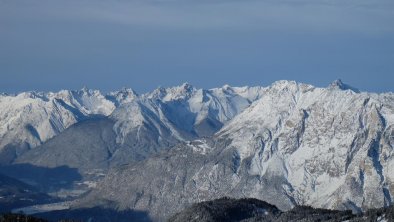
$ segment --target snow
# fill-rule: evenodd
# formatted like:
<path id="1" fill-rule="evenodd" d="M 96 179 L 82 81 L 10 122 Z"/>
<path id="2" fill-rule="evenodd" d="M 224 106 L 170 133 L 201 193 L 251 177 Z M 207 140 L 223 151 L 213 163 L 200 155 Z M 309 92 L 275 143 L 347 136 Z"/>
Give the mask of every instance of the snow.
<path id="1" fill-rule="evenodd" d="M 154 129 L 155 137 L 161 139 L 169 137 L 165 135 L 167 133 L 175 139 L 179 141 L 186 141 L 197 138 L 195 134 L 194 128 L 208 119 L 215 122 L 220 125 L 224 124 L 249 106 L 250 102 L 259 98 L 260 88 L 253 88 L 249 93 L 249 88 L 235 89 L 228 87 L 216 88 L 208 90 L 198 89 L 187 83 L 185 83 L 179 86 L 167 88 L 160 87 L 152 92 L 142 95 L 131 102 L 121 105 L 115 110 L 111 116 L 116 122 L 114 129 L 118 132 L 118 142 L 122 143 L 126 135 L 133 131 L 137 130 L 145 124 L 150 126 L 149 128 Z M 237 93 L 237 91 L 250 97 L 246 98 Z"/>
<path id="2" fill-rule="evenodd" d="M 75 91 L 65 90 L 58 92 L 25 92 L 14 95 L 0 95 L 0 149 L 9 144 L 20 144 L 27 143 L 32 148 L 41 144 L 81 120 L 98 116 L 108 116 L 115 121 L 114 130 L 117 135 L 117 142 L 122 143 L 131 132 L 137 132 L 137 140 L 140 130 L 147 130 L 160 142 L 174 142 L 185 141 L 194 152 L 207 156 L 212 148 L 199 136 L 198 127 L 208 121 L 218 125 L 213 130 L 215 138 L 231 141 L 227 149 L 235 149 L 241 162 L 250 158 L 251 163 L 247 173 L 258 176 L 280 176 L 289 184 L 283 189 L 299 203 L 309 203 L 324 207 L 335 207 L 340 203 L 351 201 L 357 206 L 363 208 L 373 205 L 380 205 L 384 197 L 375 190 L 394 181 L 393 133 L 394 123 L 394 93 L 378 94 L 361 92 L 337 80 L 327 88 L 320 88 L 291 81 L 278 81 L 267 87 L 233 87 L 229 85 L 211 89 L 198 89 L 187 83 L 175 87 L 165 88 L 160 87 L 152 92 L 139 95 L 129 88 L 104 94 L 97 90 L 84 89 Z M 213 183 L 218 170 L 216 166 L 211 168 L 206 180 L 198 185 L 201 190 L 209 190 Z M 85 182 L 86 187 L 96 187 L 95 183 Z M 235 176 L 231 182 L 235 184 L 240 178 Z M 341 194 L 341 190 L 352 190 L 345 194 Z M 379 144 L 378 148 L 372 147 L 375 142 Z M 377 196 L 376 201 L 371 196 Z M 370 202 L 363 200 L 370 198 Z"/>
<path id="3" fill-rule="evenodd" d="M 84 88 L 80 90 L 62 90 L 58 92 L 23 92 L 16 95 L 1 94 L 0 100 L 0 150 L 8 144 L 21 144 L 26 143 L 33 148 L 52 138 L 72 125 L 84 119 L 99 115 L 104 116 L 111 116 L 116 122 L 114 129 L 118 134 L 118 142 L 122 143 L 126 135 L 132 131 L 140 129 L 144 124 L 151 125 L 158 133 L 157 138 L 168 138 L 164 133 L 169 132 L 176 140 L 184 141 L 196 138 L 194 127 L 202 123 L 207 119 L 217 121 L 218 126 L 225 123 L 241 112 L 261 96 L 262 87 L 235 87 L 225 86 L 208 90 L 198 89 L 187 83 L 178 86 L 167 88 L 159 88 L 150 93 L 139 95 L 131 89 L 126 88 L 103 95 L 99 90 L 95 90 Z"/>
<path id="4" fill-rule="evenodd" d="M 118 97 L 113 100 L 108 99 L 99 90 L 84 89 L 75 91 L 66 90 L 62 90 L 58 92 L 23 92 L 16 95 L 0 95 L 0 138 L 3 138 L 0 142 L 0 150 L 8 144 L 21 144 L 25 143 L 29 144 L 30 148 L 37 146 L 60 133 L 67 128 L 83 119 L 98 115 L 108 116 L 116 109 L 116 105 L 131 101 L 134 97 L 129 90 L 123 92 L 109 93 L 110 96 L 116 94 Z M 119 101 L 114 100 L 119 99 Z"/>
<path id="5" fill-rule="evenodd" d="M 36 147 L 57 135 L 72 125 L 86 119 L 93 118 L 97 116 L 108 116 L 115 121 L 114 130 L 117 134 L 117 142 L 122 144 L 125 138 L 130 132 L 139 131 L 144 127 L 150 129 L 159 142 L 163 142 L 172 137 L 171 141 L 186 141 L 198 138 L 196 129 L 201 124 L 198 133 L 208 135 L 215 131 L 245 109 L 254 101 L 260 98 L 262 94 L 262 87 L 237 87 L 225 86 L 208 90 L 195 88 L 187 82 L 179 86 L 167 88 L 159 88 L 149 93 L 139 95 L 131 89 L 126 88 L 105 94 L 97 90 L 84 88 L 80 90 L 62 90 L 58 92 L 23 92 L 16 95 L 1 94 L 0 99 L 0 151 L 9 144 L 20 146 L 26 144 L 29 149 Z M 24 151 L 17 151 L 18 156 Z"/>
<path id="6" fill-rule="evenodd" d="M 194 152 L 199 153 L 203 155 L 206 155 L 212 149 L 205 141 L 201 140 L 194 140 L 192 144 L 192 142 L 187 143 L 188 146 L 193 149 Z"/>
<path id="7" fill-rule="evenodd" d="M 371 201 L 367 203 L 355 196 L 373 195 L 379 184 L 382 177 L 394 181 L 392 169 L 394 163 L 393 152 L 389 151 L 394 143 L 382 140 L 381 143 L 392 143 L 387 145 L 386 151 L 380 151 L 385 155 L 385 159 L 379 158 L 384 167 L 384 175 L 380 176 L 379 169 L 374 169 L 375 165 L 372 161 L 367 159 L 370 146 L 381 130 L 393 128 L 394 106 L 394 96 L 390 94 L 359 93 L 349 87 L 345 88 L 341 87 L 317 88 L 312 86 L 291 81 L 278 81 L 263 90 L 262 96 L 230 121 L 216 135 L 220 138 L 225 138 L 231 141 L 227 149 L 236 148 L 240 156 L 241 161 L 251 157 L 252 161 L 248 173 L 252 175 L 266 176 L 273 175 L 284 176 L 294 190 L 287 189 L 295 199 L 301 203 L 307 203 L 322 207 L 336 207 L 339 201 L 347 202 L 349 197 L 357 206 L 364 207 L 383 204 Z M 339 195 L 341 189 L 347 189 L 357 183 L 350 178 L 356 178 L 359 182 L 359 170 L 364 171 L 364 164 L 367 169 L 373 169 L 366 171 L 363 192 L 355 194 L 350 192 L 346 195 Z"/>
<path id="8" fill-rule="evenodd" d="M 377 222 L 388 222 L 388 220 L 387 220 L 385 215 L 383 215 L 377 218 Z"/>
<path id="9" fill-rule="evenodd" d="M 65 210 L 69 209 L 72 203 L 72 201 L 65 201 L 67 202 L 62 202 L 47 204 L 40 205 L 36 205 L 20 208 L 12 210 L 13 213 L 17 213 L 22 212 L 25 214 L 30 215 L 39 213 L 43 213 L 53 211 L 61 210 Z"/>

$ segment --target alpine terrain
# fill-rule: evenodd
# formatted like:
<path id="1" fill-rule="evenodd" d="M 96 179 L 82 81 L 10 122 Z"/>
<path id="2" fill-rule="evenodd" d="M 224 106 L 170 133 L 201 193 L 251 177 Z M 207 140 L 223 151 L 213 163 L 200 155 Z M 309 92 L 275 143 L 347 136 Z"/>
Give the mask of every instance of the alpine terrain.
<path id="1" fill-rule="evenodd" d="M 239 198 L 255 198 L 270 203 L 271 212 L 287 211 L 299 205 L 336 210 L 351 210 L 356 213 L 391 205 L 394 201 L 394 93 L 381 94 L 362 92 L 338 80 L 325 88 L 289 81 L 278 81 L 267 87 L 232 87 L 227 85 L 209 90 L 196 88 L 186 83 L 178 87 L 162 88 L 140 95 L 130 89 L 104 94 L 97 90 L 61 91 L 57 93 L 26 92 L 15 95 L 0 95 L 0 173 L 40 194 L 53 196 L 55 204 L 68 201 L 62 209 L 79 209 L 105 207 L 118 211 L 131 210 L 146 213 L 153 220 L 163 221 L 197 202 L 207 201 L 224 197 Z M 179 215 L 172 220 L 177 221 L 186 216 Z"/>

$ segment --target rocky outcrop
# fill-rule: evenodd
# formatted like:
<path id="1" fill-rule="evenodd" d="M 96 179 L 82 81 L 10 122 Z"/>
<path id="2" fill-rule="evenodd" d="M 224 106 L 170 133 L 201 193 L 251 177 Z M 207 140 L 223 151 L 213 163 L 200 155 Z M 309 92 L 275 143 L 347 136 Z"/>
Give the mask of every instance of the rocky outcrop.
<path id="1" fill-rule="evenodd" d="M 394 158 L 393 153 L 394 95 L 390 93 L 386 94 L 360 93 L 348 87 L 339 87 L 317 88 L 309 85 L 286 81 L 280 81 L 262 90 L 261 97 L 223 126 L 212 138 L 180 143 L 168 151 L 140 162 L 112 169 L 106 177 L 80 204 L 89 204 L 98 199 L 114 201 L 120 209 L 135 209 L 149 211 L 153 217 L 160 219 L 166 218 L 191 203 L 227 196 L 238 198 L 248 197 L 257 198 L 277 206 L 282 210 L 288 210 L 297 205 L 305 205 L 323 208 L 343 210 L 348 209 L 358 212 L 371 208 L 387 206 L 393 202 Z"/>

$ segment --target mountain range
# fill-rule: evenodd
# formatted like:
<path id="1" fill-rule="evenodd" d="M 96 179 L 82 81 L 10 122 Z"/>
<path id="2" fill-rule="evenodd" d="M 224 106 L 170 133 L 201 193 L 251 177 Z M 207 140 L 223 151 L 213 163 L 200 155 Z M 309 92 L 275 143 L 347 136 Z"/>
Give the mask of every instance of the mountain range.
<path id="1" fill-rule="evenodd" d="M 0 102 L 0 173 L 33 185 L 41 183 L 14 169 L 23 165 L 47 169 L 66 168 L 81 177 L 73 177 L 67 188 L 59 186 L 48 187 L 42 186 L 40 192 L 46 192 L 57 197 L 65 190 L 73 192 L 71 208 L 99 207 L 103 206 L 121 210 L 130 209 L 147 212 L 153 220 L 163 220 L 193 203 L 227 196 L 237 198 L 256 198 L 275 205 L 281 210 L 288 210 L 299 204 L 322 208 L 360 212 L 372 208 L 388 206 L 393 203 L 394 187 L 394 93 L 381 94 L 362 92 L 338 80 L 325 88 L 289 81 L 278 81 L 267 87 L 237 87 L 225 86 L 208 90 L 195 88 L 189 84 L 168 88 L 159 88 L 151 92 L 140 95 L 129 89 L 103 94 L 99 90 L 62 91 L 55 93 L 26 92 L 15 95 L 0 95 Z"/>

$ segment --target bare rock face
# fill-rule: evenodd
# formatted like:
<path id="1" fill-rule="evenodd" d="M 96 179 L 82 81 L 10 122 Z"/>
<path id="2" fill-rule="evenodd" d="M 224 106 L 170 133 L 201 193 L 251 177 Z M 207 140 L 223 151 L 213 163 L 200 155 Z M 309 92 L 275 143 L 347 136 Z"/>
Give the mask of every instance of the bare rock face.
<path id="1" fill-rule="evenodd" d="M 114 201 L 119 209 L 147 210 L 152 217 L 161 220 L 179 211 L 189 204 L 226 196 L 238 198 L 249 197 L 261 199 L 277 206 L 284 211 L 296 205 L 307 205 L 320 208 L 337 209 L 350 209 L 354 211 L 362 211 L 366 209 L 387 206 L 393 202 L 394 188 L 394 158 L 393 154 L 394 138 L 394 97 L 393 93 L 383 94 L 363 93 L 337 82 L 326 88 L 317 88 L 309 85 L 286 81 L 279 81 L 261 91 L 259 98 L 228 122 L 210 138 L 199 138 L 191 142 L 184 141 L 168 151 L 139 162 L 112 169 L 101 183 L 86 197 L 80 201 L 79 205 L 90 205 L 102 201 Z"/>

